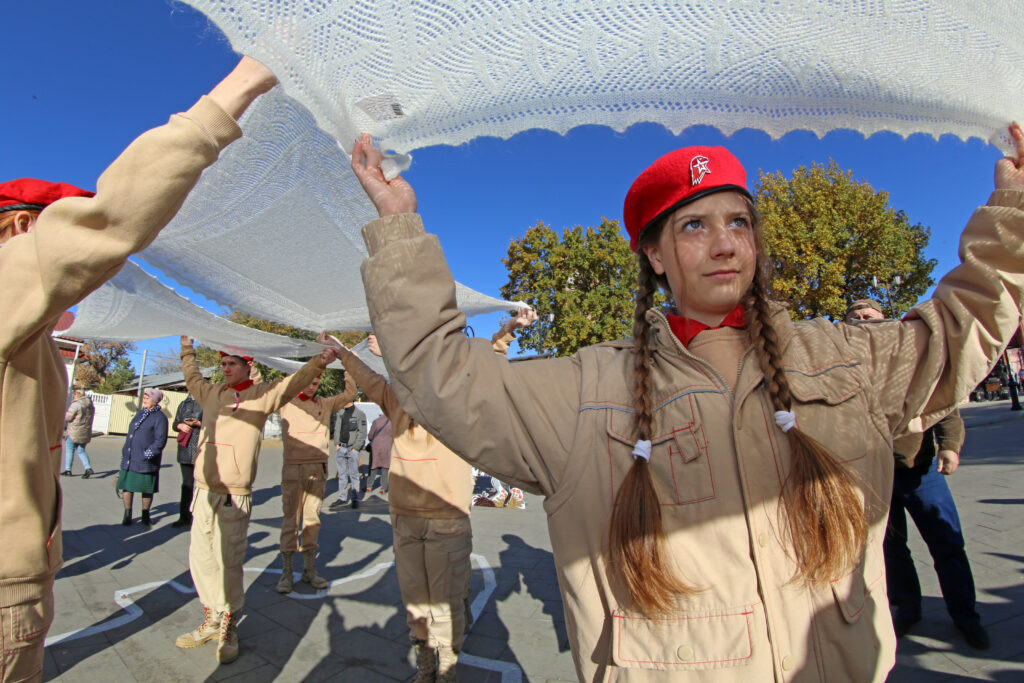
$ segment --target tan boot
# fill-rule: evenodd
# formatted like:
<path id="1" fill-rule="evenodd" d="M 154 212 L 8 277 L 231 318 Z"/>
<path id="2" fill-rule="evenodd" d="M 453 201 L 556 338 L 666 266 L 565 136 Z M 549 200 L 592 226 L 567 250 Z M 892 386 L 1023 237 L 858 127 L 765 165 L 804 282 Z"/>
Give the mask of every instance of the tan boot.
<path id="1" fill-rule="evenodd" d="M 315 566 L 315 549 L 308 549 L 303 551 L 304 567 L 301 580 L 308 583 L 313 587 L 317 589 L 322 589 L 328 587 L 328 581 L 317 574 Z"/>
<path id="2" fill-rule="evenodd" d="M 177 647 L 187 649 L 197 647 L 202 645 L 218 636 L 220 631 L 220 621 L 219 616 L 211 609 L 204 606 L 204 620 L 198 627 L 191 631 L 178 637 L 175 642 Z"/>
<path id="3" fill-rule="evenodd" d="M 237 660 L 239 653 L 239 646 L 237 636 L 237 623 L 239 615 L 225 612 L 220 615 L 221 618 L 217 651 L 217 659 L 220 664 L 227 664 Z"/>
<path id="4" fill-rule="evenodd" d="M 457 682 L 456 667 L 459 653 L 450 647 L 442 646 L 437 649 L 439 660 L 436 679 L 437 683 L 442 683 Z"/>
<path id="5" fill-rule="evenodd" d="M 293 552 L 282 552 L 282 574 L 277 586 L 277 592 L 285 594 L 290 593 L 293 589 Z"/>
<path id="6" fill-rule="evenodd" d="M 416 658 L 417 672 L 416 676 L 412 679 L 412 683 L 435 683 L 437 674 L 437 657 L 436 650 L 428 645 L 426 641 L 422 640 L 413 640 L 416 651 Z"/>

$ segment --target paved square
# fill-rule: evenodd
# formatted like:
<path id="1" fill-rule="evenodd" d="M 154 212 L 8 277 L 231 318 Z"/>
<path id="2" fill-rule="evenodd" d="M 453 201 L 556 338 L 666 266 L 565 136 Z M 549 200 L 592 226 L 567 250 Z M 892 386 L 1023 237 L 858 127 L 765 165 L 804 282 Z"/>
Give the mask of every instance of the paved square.
<path id="1" fill-rule="evenodd" d="M 88 448 L 97 476 L 89 480 L 64 477 L 64 565 L 55 586 L 57 614 L 49 635 L 44 679 L 64 681 L 300 681 L 404 681 L 415 673 L 394 567 L 387 502 L 373 495 L 357 510 L 324 511 L 319 564 L 331 587 L 318 595 L 303 583 L 289 596 L 278 595 L 281 443 L 265 441 L 255 486 L 246 565 L 246 606 L 239 632 L 242 654 L 235 663 L 218 668 L 213 643 L 188 651 L 173 646 L 176 636 L 193 628 L 203 616 L 187 568 L 189 532 L 174 528 L 180 479 L 172 441 L 166 450 L 151 530 L 139 525 L 137 496 L 134 525 L 120 526 L 122 506 L 113 491 L 123 437 L 101 437 Z M 972 651 L 961 639 L 946 614 L 928 552 L 916 534 L 911 543 L 925 594 L 924 619 L 900 645 L 898 663 L 889 681 L 986 680 L 1004 682 L 1024 680 L 1024 516 L 1024 412 L 1011 412 L 1007 401 L 966 407 L 967 437 L 961 469 L 949 480 L 959 507 L 978 590 L 979 610 L 993 640 L 990 652 Z M 458 674 L 463 681 L 575 680 L 541 498 L 528 496 L 525 511 L 473 508 L 474 549 L 473 612 L 477 617 L 466 640 Z M 328 503 L 337 485 L 330 480 Z"/>

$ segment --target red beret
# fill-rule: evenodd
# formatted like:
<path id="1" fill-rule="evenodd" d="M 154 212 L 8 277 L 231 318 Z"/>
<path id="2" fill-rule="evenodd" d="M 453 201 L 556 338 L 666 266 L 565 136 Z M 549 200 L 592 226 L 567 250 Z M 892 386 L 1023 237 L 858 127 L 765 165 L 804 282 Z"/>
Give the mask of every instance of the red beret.
<path id="1" fill-rule="evenodd" d="M 29 178 L 22 178 L 0 183 L 0 212 L 16 210 L 41 210 L 60 199 L 67 197 L 93 197 L 94 193 L 76 187 L 66 183 L 57 183 Z"/>
<path id="2" fill-rule="evenodd" d="M 251 356 L 244 356 L 244 355 L 228 353 L 220 350 L 220 356 L 224 357 L 225 356 L 229 356 L 243 359 L 247 362 L 253 362 L 254 358 Z"/>
<path id="3" fill-rule="evenodd" d="M 673 151 L 661 157 L 645 170 L 634 182 L 627 193 L 624 203 L 624 220 L 626 229 L 630 237 L 630 247 L 636 253 L 640 236 L 646 229 L 681 206 L 714 192 L 729 190 L 739 191 L 750 198 L 746 185 L 746 173 L 738 159 L 724 147 L 692 146 Z"/>

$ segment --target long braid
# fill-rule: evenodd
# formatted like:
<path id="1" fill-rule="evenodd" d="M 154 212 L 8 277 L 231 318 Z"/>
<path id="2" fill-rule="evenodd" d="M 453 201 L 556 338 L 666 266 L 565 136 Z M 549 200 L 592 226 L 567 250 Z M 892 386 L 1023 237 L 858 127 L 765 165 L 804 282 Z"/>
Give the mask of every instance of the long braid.
<path id="1" fill-rule="evenodd" d="M 623 578 L 632 603 L 651 616 L 667 612 L 676 595 L 696 592 L 678 578 L 666 555 L 660 502 L 654 487 L 649 463 L 644 458 L 636 458 L 616 493 L 609 528 L 609 540 L 611 563 Z M 649 440 L 652 434 L 653 412 L 651 384 L 649 329 L 645 313 L 652 307 L 657 286 L 653 270 L 647 258 L 641 254 L 634 317 L 634 428 L 637 439 Z"/>
<path id="2" fill-rule="evenodd" d="M 851 475 L 820 443 L 802 431 L 798 425 L 788 431 L 792 456 L 792 466 L 783 486 L 783 497 L 788 513 L 793 546 L 800 575 L 811 583 L 822 584 L 846 573 L 854 566 L 863 552 L 867 531 L 866 515 Z M 769 395 L 776 411 L 792 411 L 793 400 L 783 366 L 779 340 L 770 319 L 770 311 L 760 270 L 754 279 L 748 304 L 750 336 L 758 351 Z"/>

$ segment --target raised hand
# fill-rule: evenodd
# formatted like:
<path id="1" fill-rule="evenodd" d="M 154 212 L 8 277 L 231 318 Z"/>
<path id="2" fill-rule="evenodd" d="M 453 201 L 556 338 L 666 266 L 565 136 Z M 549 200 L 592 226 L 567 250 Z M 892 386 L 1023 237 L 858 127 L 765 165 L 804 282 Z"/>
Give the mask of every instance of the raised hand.
<path id="1" fill-rule="evenodd" d="M 325 331 L 321 331 L 317 337 L 317 342 L 324 345 L 338 349 L 345 349 L 344 345 L 337 338 L 332 335 L 330 335 Z"/>
<path id="2" fill-rule="evenodd" d="M 1015 122 L 1009 127 L 1009 132 L 1016 145 L 1015 156 L 1005 157 L 997 162 L 995 168 L 995 188 L 1000 189 L 1024 191 L 1024 130 L 1019 123 Z"/>
<path id="3" fill-rule="evenodd" d="M 193 344 L 193 340 L 188 336 L 183 334 L 180 338 L 180 342 L 182 346 L 191 345 Z"/>
<path id="4" fill-rule="evenodd" d="M 519 308 L 516 316 L 512 319 L 513 329 L 525 328 L 534 323 L 539 319 L 537 313 L 534 309 L 527 307 Z"/>
<path id="5" fill-rule="evenodd" d="M 356 140 L 353 149 L 351 166 L 354 173 L 381 217 L 416 212 L 417 204 L 415 193 L 411 185 L 399 175 L 389 181 L 385 179 L 380 167 L 382 155 L 373 145 L 369 134 L 364 133 L 361 138 Z"/>
<path id="6" fill-rule="evenodd" d="M 278 80 L 271 70 L 260 62 L 250 57 L 243 56 L 234 69 L 210 91 L 209 96 L 227 113 L 237 120 L 246 109 L 255 99 L 275 86 Z"/>
<path id="7" fill-rule="evenodd" d="M 325 366 L 329 365 L 332 362 L 337 359 L 338 356 L 336 348 L 330 347 L 323 350 L 320 355 L 321 360 Z"/>

